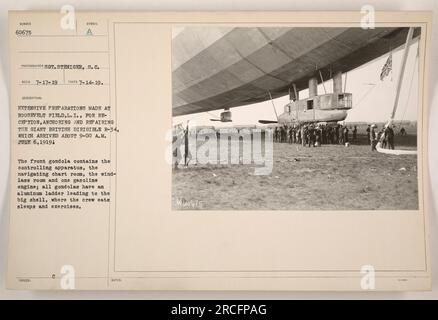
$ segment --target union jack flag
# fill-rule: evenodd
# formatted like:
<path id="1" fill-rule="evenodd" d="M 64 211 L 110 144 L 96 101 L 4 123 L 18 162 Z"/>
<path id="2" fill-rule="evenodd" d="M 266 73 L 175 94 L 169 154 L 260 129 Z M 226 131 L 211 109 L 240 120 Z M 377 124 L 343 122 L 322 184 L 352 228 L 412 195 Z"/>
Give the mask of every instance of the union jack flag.
<path id="1" fill-rule="evenodd" d="M 389 74 L 392 70 L 392 52 L 391 52 L 384 65 L 381 72 L 380 76 L 380 80 L 383 81 Z"/>

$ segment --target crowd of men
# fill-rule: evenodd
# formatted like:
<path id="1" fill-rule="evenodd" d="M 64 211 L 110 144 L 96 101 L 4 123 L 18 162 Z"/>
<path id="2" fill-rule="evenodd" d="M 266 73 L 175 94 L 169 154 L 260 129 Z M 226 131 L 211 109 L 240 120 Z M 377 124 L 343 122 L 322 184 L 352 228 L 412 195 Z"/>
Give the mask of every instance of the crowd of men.
<path id="1" fill-rule="evenodd" d="M 303 124 L 305 125 L 278 126 L 274 128 L 274 141 L 280 143 L 301 144 L 302 146 L 315 147 L 321 146 L 323 144 L 343 144 L 357 143 L 357 136 L 358 130 L 356 125 L 352 126 L 343 125 L 339 124 L 335 125 L 328 125 L 320 124 L 316 125 L 312 124 Z M 377 143 L 380 141 L 382 148 L 394 149 L 394 139 L 395 135 L 393 126 L 384 126 L 380 131 L 374 123 L 373 125 L 368 125 L 366 130 L 368 143 L 371 147 L 372 152 L 376 150 Z M 401 127 L 400 135 L 406 135 L 405 129 Z"/>
<path id="2" fill-rule="evenodd" d="M 274 128 L 274 141 L 282 143 L 299 144 L 310 147 L 317 147 L 323 144 L 343 144 L 350 143 L 350 130 L 352 135 L 351 140 L 352 143 L 356 142 L 357 138 L 357 126 L 351 127 L 339 124 L 335 126 L 331 125 L 317 124 L 319 125 L 309 124 L 302 124 L 304 125 L 278 126 Z"/>
<path id="3" fill-rule="evenodd" d="M 394 150 L 394 141 L 395 135 L 393 127 L 389 125 L 385 126 L 379 131 L 378 131 L 377 127 L 374 123 L 373 125 L 368 125 L 367 129 L 366 129 L 368 141 L 370 142 L 372 152 L 373 151 L 377 151 L 376 147 L 379 140 L 382 148 L 386 148 Z M 406 132 L 404 128 L 401 128 L 400 135 L 406 135 Z"/>
<path id="4" fill-rule="evenodd" d="M 347 125 L 335 124 L 337 125 L 315 124 L 304 124 L 300 125 L 296 124 L 287 126 L 289 125 L 276 126 L 273 130 L 273 137 L 275 142 L 281 143 L 298 144 L 309 147 L 318 147 L 324 144 L 336 144 L 347 145 L 358 142 L 357 137 L 358 130 L 356 125 L 348 127 Z M 379 131 L 376 125 L 372 124 L 367 126 L 366 132 L 367 136 L 367 142 L 371 147 L 371 151 L 376 151 L 377 142 L 380 142 L 381 147 L 394 150 L 394 126 L 386 125 Z M 177 141 L 178 135 L 183 136 L 184 149 L 183 156 L 179 154 L 179 158 L 184 157 L 184 163 L 187 167 L 190 157 L 188 147 L 188 136 L 189 128 L 187 123 L 186 129 L 180 125 L 174 128 L 173 142 Z M 176 168 L 181 159 L 176 159 L 178 156 L 177 150 L 175 148 L 174 153 Z M 403 136 L 407 135 L 406 130 L 402 127 L 400 130 L 399 135 Z M 351 132 L 351 141 L 350 138 L 350 130 Z"/>

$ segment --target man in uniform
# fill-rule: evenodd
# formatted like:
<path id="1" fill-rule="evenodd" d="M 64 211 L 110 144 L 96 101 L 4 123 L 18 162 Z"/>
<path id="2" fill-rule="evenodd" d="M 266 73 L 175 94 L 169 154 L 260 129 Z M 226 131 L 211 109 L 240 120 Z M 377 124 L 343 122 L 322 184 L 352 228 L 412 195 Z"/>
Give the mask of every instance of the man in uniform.
<path id="1" fill-rule="evenodd" d="M 329 144 L 333 144 L 334 142 L 334 137 L 333 128 L 330 126 L 328 126 L 327 129 L 327 143 Z"/>
<path id="2" fill-rule="evenodd" d="M 357 126 L 355 125 L 352 132 L 353 136 L 353 141 L 351 142 L 355 143 L 357 138 Z"/>
<path id="3" fill-rule="evenodd" d="M 382 139 L 380 140 L 381 142 L 382 148 L 386 148 L 388 146 L 389 148 L 388 142 L 389 130 L 389 126 L 386 126 L 383 130 L 382 135 Z"/>
<path id="4" fill-rule="evenodd" d="M 288 143 L 291 144 L 293 143 L 293 131 L 292 126 L 289 126 L 288 129 L 287 134 L 288 132 Z"/>
<path id="5" fill-rule="evenodd" d="M 394 131 L 392 127 L 390 126 L 388 126 L 388 130 L 387 137 L 388 148 L 394 150 Z"/>
<path id="6" fill-rule="evenodd" d="M 301 144 L 301 128 L 298 124 L 296 131 L 296 142 L 297 144 Z"/>
<path id="7" fill-rule="evenodd" d="M 370 133 L 371 131 L 370 125 L 368 125 L 366 130 L 367 134 L 367 142 L 370 143 L 371 143 Z"/>
<path id="8" fill-rule="evenodd" d="M 322 136 L 322 127 L 321 129 L 318 125 L 315 130 L 315 141 L 314 145 L 317 147 L 321 146 Z"/>
<path id="9" fill-rule="evenodd" d="M 310 125 L 307 132 L 307 139 L 308 147 L 313 146 L 314 146 L 314 139 L 315 131 L 313 125 Z"/>
<path id="10" fill-rule="evenodd" d="M 307 125 L 303 125 L 301 130 L 301 134 L 302 146 L 304 147 L 307 143 L 307 133 L 308 135 L 307 130 L 308 130 Z"/>
<path id="11" fill-rule="evenodd" d="M 339 129 L 338 131 L 339 133 L 339 144 L 344 144 L 344 126 L 340 125 L 338 125 Z"/>
<path id="12" fill-rule="evenodd" d="M 343 132 L 343 137 L 344 135 L 343 142 L 344 144 L 349 142 L 349 130 L 347 126 L 345 126 Z"/>
<path id="13" fill-rule="evenodd" d="M 187 167 L 191 157 L 191 156 L 189 152 L 189 136 L 188 138 L 189 132 L 189 127 L 188 123 L 190 123 L 187 121 L 186 129 L 184 131 L 184 163 Z"/>
<path id="14" fill-rule="evenodd" d="M 403 126 L 400 130 L 400 135 L 403 136 L 407 135 L 406 131 L 404 127 Z"/>
<path id="15" fill-rule="evenodd" d="M 370 134 L 370 139 L 371 151 L 376 151 L 377 139 L 377 134 L 376 130 L 377 128 L 375 124 L 374 123 L 371 127 Z"/>

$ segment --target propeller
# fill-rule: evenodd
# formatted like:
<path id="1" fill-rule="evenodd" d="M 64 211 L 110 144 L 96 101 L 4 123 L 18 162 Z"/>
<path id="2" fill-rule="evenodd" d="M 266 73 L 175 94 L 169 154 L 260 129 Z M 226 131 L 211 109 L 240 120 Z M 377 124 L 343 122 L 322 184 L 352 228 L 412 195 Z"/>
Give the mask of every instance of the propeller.
<path id="1" fill-rule="evenodd" d="M 209 112 L 206 112 L 216 118 L 210 118 L 210 121 L 228 122 L 232 122 L 231 115 L 231 113 L 228 108 L 225 108 L 225 111 L 220 114 L 220 118 L 213 114 Z"/>
<path id="2" fill-rule="evenodd" d="M 232 122 L 232 120 L 228 120 L 216 119 L 208 119 L 211 121 L 226 122 Z"/>

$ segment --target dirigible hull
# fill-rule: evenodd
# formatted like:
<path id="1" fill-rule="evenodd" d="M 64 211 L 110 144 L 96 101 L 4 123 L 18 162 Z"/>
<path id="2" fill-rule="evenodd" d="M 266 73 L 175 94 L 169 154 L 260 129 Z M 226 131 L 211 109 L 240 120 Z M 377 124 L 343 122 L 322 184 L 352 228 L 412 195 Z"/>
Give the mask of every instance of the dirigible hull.
<path id="1" fill-rule="evenodd" d="M 408 28 L 378 28 L 372 29 L 331 27 L 319 28 L 298 27 L 294 28 L 276 27 L 257 28 L 253 27 L 233 27 L 185 27 L 172 38 L 172 67 L 173 115 L 176 116 L 246 105 L 269 100 L 269 91 L 274 98 L 287 94 L 294 83 L 298 91 L 308 88 L 308 78 L 317 77 L 318 81 L 330 79 L 335 72 L 347 72 L 381 56 L 405 43 Z M 415 30 L 418 37 L 419 30 Z"/>

